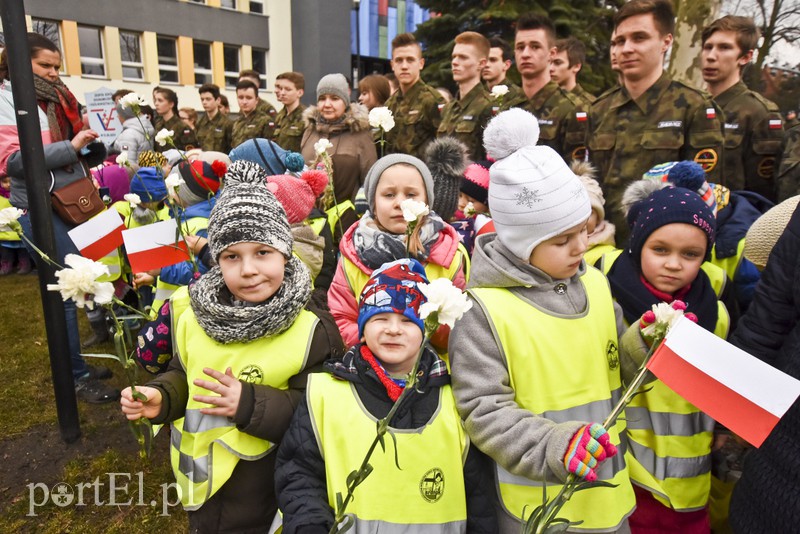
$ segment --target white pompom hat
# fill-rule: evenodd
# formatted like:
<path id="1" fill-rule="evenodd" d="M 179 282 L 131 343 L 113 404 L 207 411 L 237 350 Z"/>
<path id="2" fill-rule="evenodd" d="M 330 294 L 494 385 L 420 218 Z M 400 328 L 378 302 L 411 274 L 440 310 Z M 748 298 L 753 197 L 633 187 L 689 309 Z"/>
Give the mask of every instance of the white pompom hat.
<path id="1" fill-rule="evenodd" d="M 498 238 L 511 252 L 524 261 L 529 261 L 533 249 L 542 242 L 586 221 L 592 212 L 589 196 L 579 179 L 570 169 L 558 153 L 546 146 L 537 146 L 539 128 L 537 119 L 527 111 L 515 108 L 501 113 L 490 121 L 484 133 L 484 145 L 488 155 L 497 161 L 490 168 L 489 203 Z"/>

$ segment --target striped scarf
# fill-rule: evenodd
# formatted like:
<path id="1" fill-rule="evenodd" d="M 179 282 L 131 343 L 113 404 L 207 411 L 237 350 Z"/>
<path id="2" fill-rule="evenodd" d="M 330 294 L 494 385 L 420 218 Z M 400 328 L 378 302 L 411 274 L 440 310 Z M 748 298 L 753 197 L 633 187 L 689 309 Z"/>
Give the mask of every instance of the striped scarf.
<path id="1" fill-rule="evenodd" d="M 53 142 L 71 139 L 75 134 L 83 129 L 83 123 L 79 105 L 75 97 L 61 80 L 51 82 L 34 74 L 34 83 L 38 104 L 47 116 L 51 138 Z"/>

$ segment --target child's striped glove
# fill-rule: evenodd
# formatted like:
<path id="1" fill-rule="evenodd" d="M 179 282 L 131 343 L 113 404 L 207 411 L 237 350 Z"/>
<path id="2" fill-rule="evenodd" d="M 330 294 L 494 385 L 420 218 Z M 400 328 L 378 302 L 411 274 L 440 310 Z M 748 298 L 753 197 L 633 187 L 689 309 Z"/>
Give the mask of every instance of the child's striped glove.
<path id="1" fill-rule="evenodd" d="M 588 481 L 593 481 L 597 479 L 595 468 L 600 462 L 617 454 L 617 447 L 610 442 L 609 434 L 603 426 L 597 423 L 593 423 L 582 427 L 576 432 L 571 440 L 564 458 L 564 465 L 568 471 Z"/>

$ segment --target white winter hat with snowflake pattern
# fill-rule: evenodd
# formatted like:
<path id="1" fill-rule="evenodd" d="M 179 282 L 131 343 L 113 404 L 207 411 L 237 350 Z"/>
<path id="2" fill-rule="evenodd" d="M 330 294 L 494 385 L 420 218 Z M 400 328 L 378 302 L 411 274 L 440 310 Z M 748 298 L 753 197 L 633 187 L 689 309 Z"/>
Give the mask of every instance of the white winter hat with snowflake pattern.
<path id="1" fill-rule="evenodd" d="M 489 122 L 484 134 L 484 145 L 489 156 L 497 161 L 490 167 L 489 204 L 498 238 L 511 252 L 524 261 L 529 261 L 533 249 L 540 243 L 565 231 L 588 219 L 591 213 L 591 207 L 589 195 L 577 176 L 572 172 L 558 153 L 546 146 L 535 146 L 539 136 L 539 125 L 537 119 L 527 111 L 513 108 L 498 115 Z"/>

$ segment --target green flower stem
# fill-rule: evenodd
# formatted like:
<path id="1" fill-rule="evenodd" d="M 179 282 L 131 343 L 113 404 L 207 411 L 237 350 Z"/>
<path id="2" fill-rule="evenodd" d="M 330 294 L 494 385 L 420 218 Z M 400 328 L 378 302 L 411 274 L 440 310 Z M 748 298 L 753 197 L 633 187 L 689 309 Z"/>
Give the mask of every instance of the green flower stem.
<path id="1" fill-rule="evenodd" d="M 535 521 L 527 523 L 524 530 L 524 534 L 542 534 L 558 519 L 557 515 L 561 509 L 569 500 L 574 492 L 579 489 L 582 484 L 590 484 L 581 479 L 574 474 L 569 474 L 566 481 L 556 496 L 551 500 L 534 510 L 533 515 L 538 515 Z M 621 398 L 606 418 L 602 423 L 604 428 L 608 429 L 614 425 L 619 417 L 634 397 L 645 380 L 649 372 L 647 366 L 657 348 L 664 339 L 664 334 L 654 341 L 639 368 L 634 378 L 626 389 Z"/>
<path id="2" fill-rule="evenodd" d="M 136 375 L 137 374 L 135 361 L 130 357 L 125 339 L 125 333 L 122 326 L 123 322 L 116 315 L 113 309 L 112 303 L 103 305 L 114 321 L 115 327 L 114 341 L 118 359 L 122 365 L 128 383 L 131 388 L 133 398 L 142 402 L 147 402 L 147 397 L 136 389 L 137 384 Z M 147 418 L 142 418 L 128 423 L 140 447 L 139 456 L 144 459 L 148 458 L 150 453 L 150 445 L 153 437 L 152 426 Z M 115 296 L 114 303 L 122 304 Z M 140 314 L 142 313 L 137 310 L 133 310 Z M 126 305 L 127 308 L 132 309 Z"/>
<path id="3" fill-rule="evenodd" d="M 18 221 L 15 221 L 17 225 L 11 225 L 11 228 L 17 233 L 19 237 L 23 240 L 40 256 L 42 260 L 49 264 L 58 269 L 62 269 L 65 268 L 53 260 L 38 247 L 26 236 L 24 234 Z"/>
<path id="4" fill-rule="evenodd" d="M 346 508 L 352 499 L 355 488 L 363 482 L 373 470 L 369 461 L 379 443 L 383 448 L 383 439 L 387 433 L 391 434 L 389 429 L 391 422 L 403 400 L 416 388 L 421 357 L 429 341 L 432 334 L 438 326 L 437 321 L 430 319 L 426 322 L 425 334 L 410 375 L 402 392 L 386 416 L 377 422 L 377 434 L 358 470 L 351 473 L 347 482 L 347 494 L 337 509 L 333 525 L 328 534 L 341 534 L 352 528 L 352 521 L 341 527 L 339 526 L 346 516 Z M 395 458 L 397 463 L 397 452 L 395 443 Z M 342 496 L 338 494 L 337 501 Z"/>

